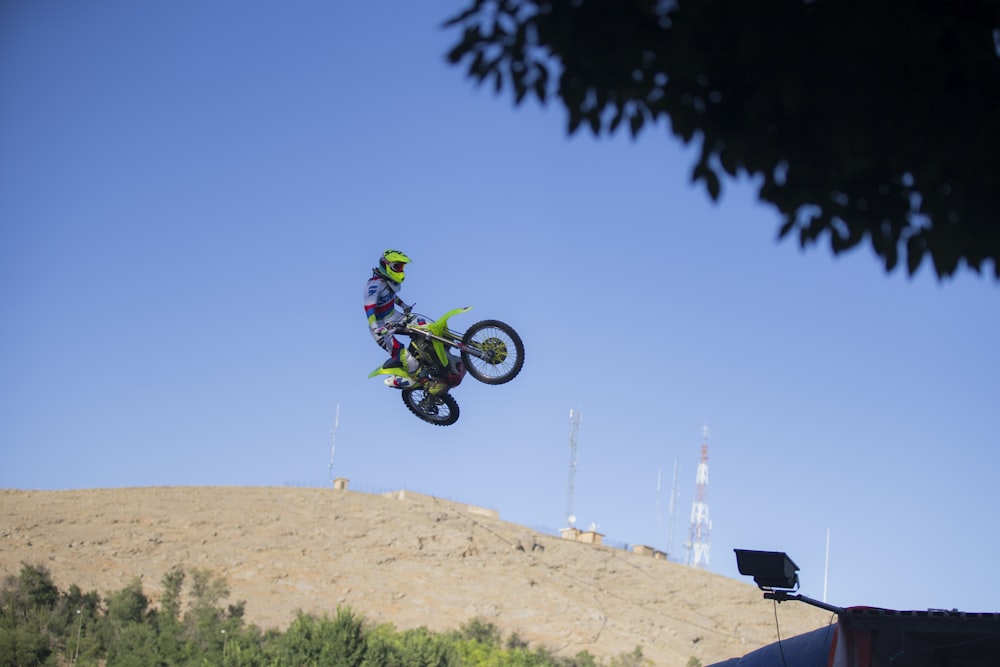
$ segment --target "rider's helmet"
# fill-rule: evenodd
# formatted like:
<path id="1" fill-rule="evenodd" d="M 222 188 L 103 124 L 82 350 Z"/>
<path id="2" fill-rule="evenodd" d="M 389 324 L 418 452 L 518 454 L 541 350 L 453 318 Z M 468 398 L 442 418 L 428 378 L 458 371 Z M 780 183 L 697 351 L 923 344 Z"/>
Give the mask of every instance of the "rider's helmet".
<path id="1" fill-rule="evenodd" d="M 380 258 L 376 272 L 387 279 L 389 285 L 394 291 L 398 290 L 405 278 L 404 272 L 406 264 L 411 262 L 410 258 L 405 254 L 399 251 L 390 249 L 385 251 Z"/>

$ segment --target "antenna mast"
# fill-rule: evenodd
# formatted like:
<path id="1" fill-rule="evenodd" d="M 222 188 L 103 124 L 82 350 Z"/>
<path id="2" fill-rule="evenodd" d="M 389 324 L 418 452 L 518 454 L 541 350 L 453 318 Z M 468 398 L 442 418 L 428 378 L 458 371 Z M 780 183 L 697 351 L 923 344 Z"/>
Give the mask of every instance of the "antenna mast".
<path id="1" fill-rule="evenodd" d="M 569 446 L 570 452 L 570 462 L 568 482 L 566 515 L 569 527 L 573 527 L 576 518 L 573 512 L 574 486 L 575 476 L 577 465 L 577 441 L 579 425 L 582 417 L 580 411 L 571 409 L 570 414 Z"/>
<path id="2" fill-rule="evenodd" d="M 711 521 L 709 515 L 707 496 L 708 478 L 708 448 L 707 441 L 709 429 L 706 425 L 703 429 L 703 442 L 701 448 L 701 457 L 697 470 L 695 499 L 692 505 L 690 532 L 690 537 L 686 546 L 688 550 L 688 565 L 696 568 L 707 569 L 709 562 Z"/>
<path id="3" fill-rule="evenodd" d="M 658 467 L 657 476 L 657 485 L 656 489 L 657 493 L 656 498 L 656 543 L 657 545 L 661 544 L 662 522 L 661 499 L 661 484 L 662 470 Z"/>
<path id="4" fill-rule="evenodd" d="M 340 407 L 338 402 L 336 409 L 336 415 L 331 437 L 331 451 L 328 469 L 328 474 L 330 475 L 330 479 L 333 480 L 333 464 L 335 449 L 336 432 L 339 424 L 339 417 Z"/>
<path id="5" fill-rule="evenodd" d="M 677 482 L 678 464 L 676 458 L 673 467 L 673 475 L 668 514 L 669 519 L 668 524 L 667 551 L 668 557 L 673 555 L 673 551 L 675 527 L 675 501 L 678 496 Z"/>

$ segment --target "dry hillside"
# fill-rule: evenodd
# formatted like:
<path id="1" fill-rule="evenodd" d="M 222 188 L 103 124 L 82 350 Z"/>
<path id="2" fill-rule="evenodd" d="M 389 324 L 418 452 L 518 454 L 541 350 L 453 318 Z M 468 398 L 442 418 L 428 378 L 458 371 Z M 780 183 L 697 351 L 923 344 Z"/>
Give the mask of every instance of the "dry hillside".
<path id="1" fill-rule="evenodd" d="M 137 576 L 155 604 L 163 574 L 174 566 L 205 569 L 225 578 L 232 594 L 226 602 L 246 601 L 246 620 L 261 627 L 286 628 L 298 610 L 321 615 L 345 604 L 375 623 L 388 622 L 401 629 L 425 626 L 433 631 L 454 630 L 475 617 L 494 624 L 507 636 L 515 632 L 523 639 L 569 656 L 583 650 L 605 659 L 640 647 L 656 665 L 683 667 L 692 656 L 707 665 L 776 641 L 775 610 L 753 585 L 647 556 L 547 535 L 499 519 L 494 512 L 408 492 L 374 495 L 345 490 L 273 487 L 172 487 L 51 491 L 0 490 L 0 575 L 16 574 L 22 562 L 46 565 L 62 591 L 73 584 L 105 595 L 120 590 Z M 830 614 L 802 604 L 786 602 L 777 608 L 782 638 L 829 624 Z"/>

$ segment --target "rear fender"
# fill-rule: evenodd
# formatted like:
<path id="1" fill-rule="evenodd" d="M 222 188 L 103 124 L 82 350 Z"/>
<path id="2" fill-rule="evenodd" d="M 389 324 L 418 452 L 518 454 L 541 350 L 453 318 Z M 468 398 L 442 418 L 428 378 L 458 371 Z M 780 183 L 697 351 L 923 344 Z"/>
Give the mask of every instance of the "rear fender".
<path id="1" fill-rule="evenodd" d="M 369 374 L 368 379 L 381 375 L 397 376 L 409 379 L 416 379 L 407 372 L 405 368 L 400 367 L 386 368 L 379 366 Z"/>

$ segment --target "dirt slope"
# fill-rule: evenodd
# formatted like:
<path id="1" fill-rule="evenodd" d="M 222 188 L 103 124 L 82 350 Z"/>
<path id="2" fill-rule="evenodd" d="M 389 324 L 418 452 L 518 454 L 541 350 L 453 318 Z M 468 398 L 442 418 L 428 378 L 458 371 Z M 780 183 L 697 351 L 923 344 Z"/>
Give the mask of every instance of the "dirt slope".
<path id="1" fill-rule="evenodd" d="M 639 647 L 658 666 L 684 666 L 692 655 L 707 665 L 776 641 L 775 611 L 754 586 L 645 555 L 553 537 L 503 520 L 482 509 L 407 492 L 373 495 L 344 490 L 273 487 L 172 487 L 51 491 L 0 490 L 0 575 L 16 574 L 22 562 L 47 565 L 61 591 L 73 584 L 105 595 L 119 590 L 138 576 L 155 605 L 163 574 L 174 566 L 208 569 L 225 578 L 232 592 L 226 603 L 246 600 L 246 620 L 261 627 L 286 628 L 298 610 L 321 614 L 346 604 L 373 622 L 391 622 L 398 630 L 423 626 L 435 631 L 457 629 L 475 616 L 496 625 L 506 636 L 514 632 L 533 645 L 544 645 L 566 656 L 584 650 L 605 659 Z M 784 603 L 777 608 L 782 638 L 829 624 L 830 614 L 801 603 Z"/>

